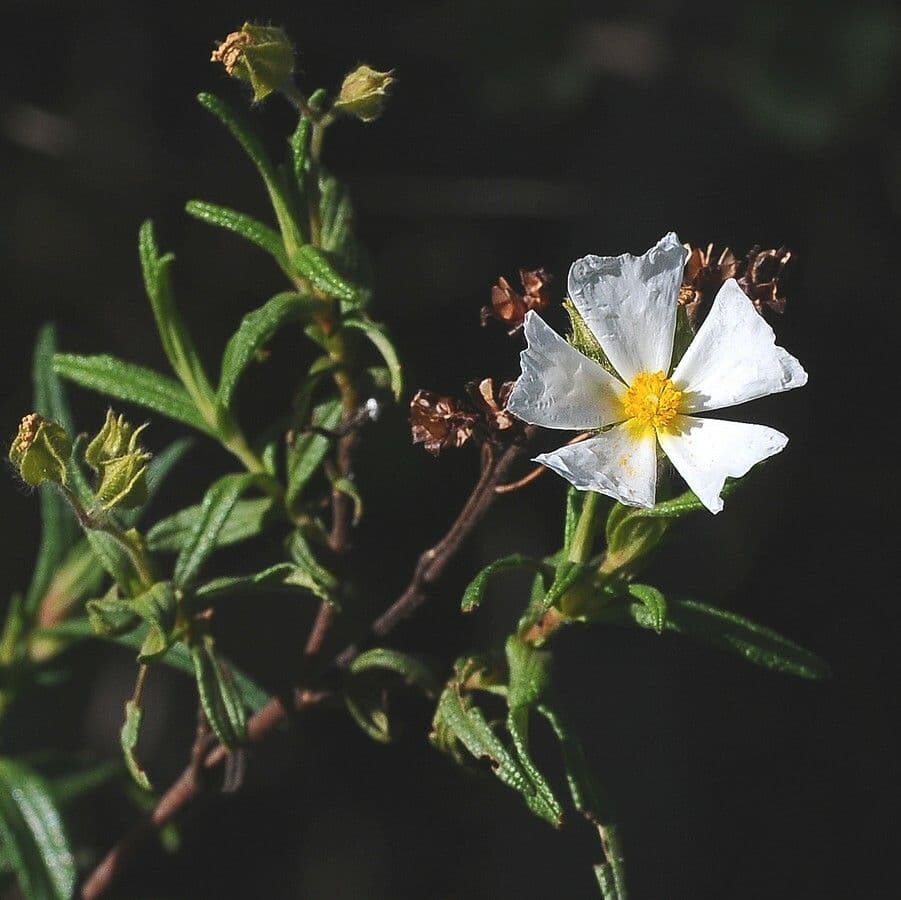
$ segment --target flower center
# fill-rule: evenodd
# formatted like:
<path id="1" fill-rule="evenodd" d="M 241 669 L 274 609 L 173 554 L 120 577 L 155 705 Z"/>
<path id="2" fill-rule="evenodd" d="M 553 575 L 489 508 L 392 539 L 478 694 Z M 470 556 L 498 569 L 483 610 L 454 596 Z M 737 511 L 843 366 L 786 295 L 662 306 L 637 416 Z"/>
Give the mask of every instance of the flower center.
<path id="1" fill-rule="evenodd" d="M 641 372 L 637 374 L 622 400 L 626 418 L 635 420 L 635 424 L 644 427 L 651 426 L 657 430 L 666 429 L 678 414 L 683 395 L 662 370 L 655 372 Z"/>

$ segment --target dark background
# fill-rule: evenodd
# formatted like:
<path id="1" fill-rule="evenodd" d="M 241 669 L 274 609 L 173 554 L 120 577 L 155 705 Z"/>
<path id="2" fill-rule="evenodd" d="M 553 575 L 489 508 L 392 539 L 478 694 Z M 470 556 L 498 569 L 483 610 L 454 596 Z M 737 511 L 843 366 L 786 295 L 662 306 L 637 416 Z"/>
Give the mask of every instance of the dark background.
<path id="1" fill-rule="evenodd" d="M 642 252 L 670 228 L 692 243 L 789 245 L 797 254 L 777 335 L 811 373 L 805 390 L 759 402 L 748 416 L 786 430 L 792 442 L 717 518 L 699 516 L 674 536 L 647 579 L 747 614 L 817 651 L 835 668 L 828 683 L 794 681 L 674 638 L 611 630 L 575 630 L 559 639 L 557 683 L 621 812 L 634 898 L 878 898 L 895 854 L 897 600 L 888 571 L 896 532 L 898 343 L 897 230 L 901 193 L 901 130 L 898 113 L 899 14 L 889 3 L 554 2 L 340 3 L 336 4 L 6 2 L 0 92 L 0 357 L 3 361 L 2 427 L 10 439 L 30 402 L 30 350 L 38 324 L 53 318 L 69 351 L 108 352 L 162 368 L 137 265 L 136 234 L 143 217 L 155 218 L 162 246 L 176 250 L 180 302 L 212 366 L 242 314 L 282 288 L 279 275 L 256 250 L 184 216 L 183 201 L 196 196 L 264 215 L 265 198 L 250 165 L 192 96 L 207 89 L 240 103 L 242 90 L 206 61 L 213 43 L 250 16 L 287 27 L 299 46 L 303 87 L 332 86 L 359 60 L 398 71 L 397 92 L 384 119 L 369 127 L 343 122 L 328 135 L 327 162 L 352 183 L 378 275 L 375 315 L 390 324 L 408 364 L 409 384 L 451 392 L 472 377 L 515 375 L 517 346 L 477 321 L 494 279 L 523 265 L 545 265 L 563 281 L 570 261 L 588 252 Z M 428 710 L 412 702 L 411 726 L 393 747 L 376 746 L 339 713 L 314 713 L 252 755 L 243 792 L 208 802 L 182 819 L 180 855 L 149 847 L 120 890 L 123 897 L 484 898 L 591 897 L 592 835 L 574 817 L 561 835 L 533 819 L 501 785 L 468 777 L 425 744 Z M 402 589 L 417 554 L 441 534 L 476 473 L 475 453 L 463 450 L 435 461 L 407 443 L 402 409 L 369 430 L 358 468 L 368 514 L 358 539 L 361 606 L 382 607 Z M 564 485 L 549 475 L 533 489 L 499 503 L 418 618 L 397 630 L 396 646 L 430 650 L 442 661 L 500 639 L 517 613 L 517 583 L 508 581 L 471 621 L 456 613 L 460 590 L 479 565 L 502 553 L 556 547 Z M 96 647 L 71 654 L 72 682 L 24 700 L 6 722 L 3 752 L 57 746 L 115 757 L 122 705 L 134 675 L 130 655 Z M 222 616 L 222 645 L 272 688 L 296 665 L 310 615 L 295 600 Z M 148 688 L 144 755 L 155 783 L 163 786 L 182 768 L 192 736 L 194 699 L 189 681 L 161 670 Z M 9 477 L 0 485 L 6 593 L 26 585 L 37 538 L 37 504 Z M 310 351 L 286 338 L 241 394 L 248 426 L 285 405 L 278 375 L 299 371 Z M 87 864 L 135 817 L 134 808 L 109 792 L 79 811 L 73 834 Z M 230 465 L 218 449 L 199 445 L 155 511 L 196 502 L 209 475 Z M 290 125 L 290 113 L 274 98 L 252 116 L 276 153 Z M 80 428 L 99 427 L 103 401 L 73 390 Z M 180 431 L 155 419 L 147 441 L 157 450 Z"/>

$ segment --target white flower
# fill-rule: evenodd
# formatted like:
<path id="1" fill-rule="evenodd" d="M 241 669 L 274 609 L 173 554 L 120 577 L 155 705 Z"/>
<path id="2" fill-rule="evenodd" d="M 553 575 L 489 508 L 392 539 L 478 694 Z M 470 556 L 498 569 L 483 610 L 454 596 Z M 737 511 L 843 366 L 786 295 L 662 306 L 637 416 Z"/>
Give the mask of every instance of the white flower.
<path id="1" fill-rule="evenodd" d="M 720 494 L 727 477 L 740 477 L 759 462 L 783 449 L 789 438 L 770 427 L 695 416 L 805 385 L 808 376 L 798 361 L 775 343 L 774 333 L 733 278 L 724 282 L 708 315 L 682 359 L 671 372 L 678 295 L 687 253 L 674 233 L 669 233 L 643 256 L 585 257 L 573 263 L 567 280 L 570 298 L 601 346 L 619 379 L 565 341 L 534 312 L 527 313 L 524 330 L 528 345 L 521 355 L 522 373 L 508 401 L 508 409 L 525 422 L 546 427 L 577 431 L 607 429 L 587 439 L 535 458 L 583 490 L 597 491 L 630 506 L 651 507 L 655 503 L 658 445 L 700 500 L 714 514 L 724 507 Z"/>

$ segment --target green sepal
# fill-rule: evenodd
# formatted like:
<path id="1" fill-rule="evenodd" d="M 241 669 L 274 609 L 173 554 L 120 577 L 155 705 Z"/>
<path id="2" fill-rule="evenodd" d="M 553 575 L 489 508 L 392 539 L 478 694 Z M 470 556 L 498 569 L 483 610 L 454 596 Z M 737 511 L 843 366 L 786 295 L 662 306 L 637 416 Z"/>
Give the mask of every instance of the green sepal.
<path id="1" fill-rule="evenodd" d="M 174 583 L 180 587 L 190 586 L 198 574 L 206 559 L 218 545 L 218 537 L 240 496 L 252 487 L 262 485 L 269 477 L 251 473 L 224 475 L 208 489 L 202 502 L 199 516 L 177 558 L 174 570 Z"/>
<path id="2" fill-rule="evenodd" d="M 581 353 L 599 364 L 610 374 L 620 381 L 620 377 L 606 355 L 596 337 L 587 324 L 570 298 L 565 298 L 562 304 L 570 319 L 570 333 L 567 338 L 570 344 Z"/>
<path id="3" fill-rule="evenodd" d="M 230 74 L 251 84 L 254 96 L 254 102 L 260 102 L 273 92 L 281 89 L 292 77 L 294 70 L 294 48 L 283 29 L 276 27 L 260 25 L 247 22 L 243 25 L 240 34 L 249 38 L 246 43 L 240 45 L 240 55 L 233 65 Z"/>
<path id="4" fill-rule="evenodd" d="M 358 298 L 358 287 L 346 279 L 337 269 L 328 252 L 312 244 L 303 244 L 289 257 L 292 271 L 306 280 L 315 288 L 327 296 L 353 304 Z"/>
<path id="5" fill-rule="evenodd" d="M 56 374 L 98 393 L 146 408 L 187 425 L 209 435 L 213 434 L 212 429 L 203 418 L 185 389 L 176 381 L 144 367 L 132 364 L 108 355 L 83 356 L 72 354 L 56 354 L 53 363 Z"/>
<path id="6" fill-rule="evenodd" d="M 32 413 L 22 418 L 17 435 L 9 449 L 9 458 L 26 484 L 36 487 L 48 481 L 54 484 L 66 485 L 68 481 L 67 463 L 72 447 L 71 439 L 61 425 L 36 413 Z"/>
<path id="7" fill-rule="evenodd" d="M 222 357 L 220 379 L 216 396 L 218 404 L 226 410 L 230 409 L 235 388 L 247 367 L 262 346 L 268 342 L 282 325 L 288 322 L 306 319 L 327 307 L 326 301 L 294 292 L 286 292 L 275 295 L 261 307 L 247 314 L 243 319 L 238 329 L 229 340 Z"/>
<path id="8" fill-rule="evenodd" d="M 212 639 L 206 636 L 203 641 L 191 649 L 199 695 L 203 709 L 211 728 L 221 743 L 232 750 L 246 739 L 246 718 L 243 700 L 239 690 L 229 673 L 225 671 L 216 656 Z"/>
<path id="9" fill-rule="evenodd" d="M 399 401 L 403 395 L 404 390 L 403 371 L 397 351 L 386 328 L 379 323 L 373 322 L 367 319 L 348 317 L 343 322 L 343 327 L 361 331 L 379 352 L 384 360 L 391 375 L 391 386 L 395 399 Z"/>
<path id="10" fill-rule="evenodd" d="M 143 719 L 143 708 L 133 700 L 128 700 L 125 706 L 125 719 L 120 732 L 120 742 L 127 768 L 136 784 L 143 789 L 149 791 L 153 789 L 150 781 L 136 755 L 136 751 Z"/>
<path id="11" fill-rule="evenodd" d="M 269 497 L 236 501 L 216 536 L 214 550 L 253 538 L 264 530 L 274 508 L 274 501 Z M 158 521 L 146 534 L 146 546 L 153 552 L 180 552 L 197 526 L 203 512 L 202 504 L 197 504 L 183 509 L 164 519 Z"/>
<path id="12" fill-rule="evenodd" d="M 31 900 L 69 900 L 75 889 L 77 874 L 75 861 L 68 840 L 65 827 L 49 786 L 45 780 L 23 762 L 0 756 L 0 840 L 6 861 L 17 876 L 22 892 Z"/>
<path id="13" fill-rule="evenodd" d="M 554 574 L 552 567 L 531 557 L 521 554 L 512 554 L 491 563 L 480 571 L 465 589 L 461 603 L 461 612 L 466 613 L 474 611 L 483 601 L 490 579 L 500 572 L 523 568 L 530 569 L 545 577 L 550 577 Z"/>
<path id="14" fill-rule="evenodd" d="M 287 275 L 290 271 L 288 260 L 281 237 L 276 231 L 254 217 L 223 206 L 204 201 L 194 200 L 186 202 L 185 210 L 188 214 L 201 221 L 226 230 L 238 235 L 271 255 L 278 265 Z"/>

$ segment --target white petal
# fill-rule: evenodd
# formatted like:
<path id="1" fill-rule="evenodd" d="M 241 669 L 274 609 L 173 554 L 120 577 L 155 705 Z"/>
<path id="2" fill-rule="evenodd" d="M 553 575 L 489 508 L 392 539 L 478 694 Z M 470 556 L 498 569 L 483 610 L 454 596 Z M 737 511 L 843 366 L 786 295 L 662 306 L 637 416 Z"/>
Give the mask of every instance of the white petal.
<path id="1" fill-rule="evenodd" d="M 678 415 L 673 423 L 679 431 L 672 433 L 661 432 L 658 436 L 661 446 L 679 473 L 705 506 L 713 513 L 719 513 L 724 506 L 720 494 L 727 477 L 740 477 L 761 461 L 781 451 L 787 444 L 788 438 L 777 430 L 760 425 Z"/>
<path id="2" fill-rule="evenodd" d="M 672 380 L 686 395 L 681 409 L 686 412 L 698 412 L 724 408 L 775 393 L 803 386 L 807 381 L 807 374 L 799 362 L 784 349 L 776 345 L 774 332 L 733 278 L 728 279 L 715 297 L 711 310 L 673 374 Z"/>
<path id="3" fill-rule="evenodd" d="M 578 489 L 595 491 L 612 497 L 625 505 L 652 507 L 655 501 L 657 463 L 656 444 L 653 430 L 649 429 L 638 439 L 629 423 L 623 423 L 603 433 L 579 443 L 536 457 L 534 461 L 544 464 L 568 480 Z"/>
<path id="4" fill-rule="evenodd" d="M 641 257 L 625 254 L 615 257 L 586 256 L 572 264 L 568 280 L 569 296 L 604 350 L 619 375 L 629 384 L 640 371 L 670 371 L 678 294 L 687 253 L 672 231 Z"/>
<path id="5" fill-rule="evenodd" d="M 627 389 L 597 363 L 580 353 L 545 323 L 533 310 L 526 314 L 524 331 L 529 346 L 520 354 L 522 372 L 507 402 L 507 409 L 519 418 L 531 424 L 560 429 L 584 430 L 597 428 L 623 419 L 621 398 Z"/>

